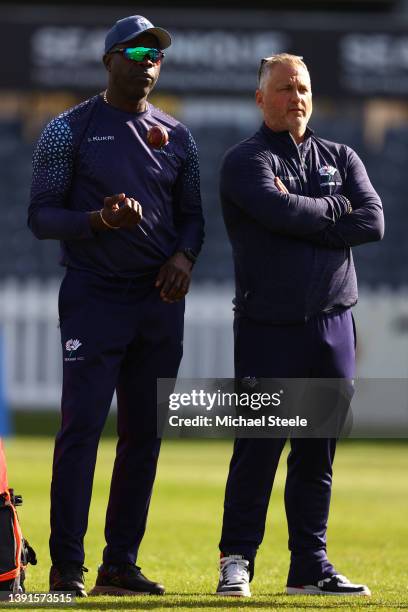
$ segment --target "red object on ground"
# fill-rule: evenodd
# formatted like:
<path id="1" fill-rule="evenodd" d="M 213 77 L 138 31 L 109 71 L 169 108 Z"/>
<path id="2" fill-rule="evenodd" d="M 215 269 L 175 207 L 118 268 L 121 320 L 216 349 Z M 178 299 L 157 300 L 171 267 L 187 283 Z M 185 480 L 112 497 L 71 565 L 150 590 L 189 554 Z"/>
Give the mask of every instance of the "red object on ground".
<path id="1" fill-rule="evenodd" d="M 159 149 L 163 147 L 168 143 L 169 139 L 168 133 L 165 127 L 161 125 L 155 125 L 150 127 L 147 133 L 147 141 L 150 146 L 154 148 Z"/>
<path id="2" fill-rule="evenodd" d="M 3 446 L 2 440 L 0 437 L 0 494 L 4 493 L 8 488 L 7 471 L 6 465 L 6 461 Z"/>

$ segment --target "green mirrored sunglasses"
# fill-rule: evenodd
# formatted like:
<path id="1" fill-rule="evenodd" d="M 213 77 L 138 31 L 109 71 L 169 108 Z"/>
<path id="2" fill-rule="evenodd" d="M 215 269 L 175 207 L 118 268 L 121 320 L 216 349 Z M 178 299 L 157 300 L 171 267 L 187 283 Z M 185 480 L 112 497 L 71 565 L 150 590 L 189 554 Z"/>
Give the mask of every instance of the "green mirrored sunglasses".
<path id="1" fill-rule="evenodd" d="M 130 48 L 116 49 L 112 50 L 111 53 L 122 53 L 126 58 L 137 62 L 141 62 L 148 58 L 154 63 L 159 63 L 164 56 L 164 53 L 160 50 L 156 48 L 140 47 L 128 47 Z"/>

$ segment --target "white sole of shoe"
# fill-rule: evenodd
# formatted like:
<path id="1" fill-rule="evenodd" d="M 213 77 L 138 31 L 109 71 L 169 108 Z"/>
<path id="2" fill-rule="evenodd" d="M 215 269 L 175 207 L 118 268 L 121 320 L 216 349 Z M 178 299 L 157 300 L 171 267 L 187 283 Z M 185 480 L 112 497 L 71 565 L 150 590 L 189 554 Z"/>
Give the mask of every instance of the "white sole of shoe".
<path id="1" fill-rule="evenodd" d="M 356 592 L 345 592 L 341 593 L 320 591 L 319 589 L 314 590 L 314 589 L 307 588 L 287 587 L 285 592 L 289 595 L 307 595 L 330 596 L 340 596 L 338 597 L 347 596 L 345 597 L 353 596 L 363 596 L 368 597 L 372 595 L 368 588 L 366 591 Z"/>

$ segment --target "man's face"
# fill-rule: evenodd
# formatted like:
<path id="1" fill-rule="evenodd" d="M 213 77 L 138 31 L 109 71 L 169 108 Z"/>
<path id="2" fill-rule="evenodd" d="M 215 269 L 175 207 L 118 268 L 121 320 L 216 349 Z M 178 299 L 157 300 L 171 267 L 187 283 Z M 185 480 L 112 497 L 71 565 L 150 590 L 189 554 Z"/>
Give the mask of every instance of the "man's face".
<path id="1" fill-rule="evenodd" d="M 272 67 L 267 75 L 263 89 L 256 90 L 256 102 L 263 112 L 265 122 L 268 127 L 274 131 L 288 131 L 293 135 L 303 135 L 312 112 L 312 96 L 309 72 L 301 66 L 283 63 Z"/>
<path id="2" fill-rule="evenodd" d="M 153 88 L 159 76 L 161 63 L 153 63 L 148 57 L 142 62 L 137 62 L 126 58 L 122 53 L 106 53 L 103 59 L 105 66 L 110 74 L 110 85 L 112 85 L 125 96 L 134 100 L 139 100 L 146 97 Z M 158 42 L 155 36 L 149 33 L 143 33 L 133 39 L 124 43 L 120 43 L 113 48 L 113 50 L 134 47 L 149 47 L 158 48 Z"/>

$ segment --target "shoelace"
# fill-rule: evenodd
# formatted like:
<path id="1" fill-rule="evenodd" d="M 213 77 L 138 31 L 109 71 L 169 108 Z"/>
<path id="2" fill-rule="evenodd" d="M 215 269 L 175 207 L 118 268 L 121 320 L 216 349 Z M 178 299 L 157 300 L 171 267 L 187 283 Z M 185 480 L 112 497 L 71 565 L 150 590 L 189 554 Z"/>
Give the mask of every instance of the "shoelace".
<path id="1" fill-rule="evenodd" d="M 227 584 L 235 583 L 246 582 L 248 578 L 248 568 L 249 562 L 244 559 L 228 559 L 221 562 L 222 564 L 221 571 L 223 579 Z"/>
<path id="2" fill-rule="evenodd" d="M 131 564 L 127 564 L 126 569 L 125 571 L 133 575 L 139 575 L 144 577 L 141 572 L 141 568 L 138 566 Z"/>
<path id="3" fill-rule="evenodd" d="M 82 566 L 78 569 L 80 569 L 82 580 L 84 577 L 84 572 L 88 572 L 89 570 L 84 566 Z"/>
<path id="4" fill-rule="evenodd" d="M 124 563 L 126 564 L 114 565 L 106 566 L 106 570 L 110 573 L 117 573 L 127 575 L 134 575 L 134 574 L 143 576 L 141 572 L 141 568 L 136 565 L 128 563 Z"/>
<path id="5" fill-rule="evenodd" d="M 77 579 L 78 577 L 78 572 L 81 572 L 81 579 L 83 579 L 83 576 L 84 572 L 88 572 L 88 569 L 84 566 L 73 566 L 72 564 L 68 564 L 66 565 L 61 565 L 61 570 L 64 574 L 65 578 L 72 579 Z"/>
<path id="6" fill-rule="evenodd" d="M 326 583 L 328 583 L 335 579 L 339 582 L 345 584 L 350 584 L 350 582 L 345 576 L 338 574 L 331 576 L 324 579 L 318 582 L 318 586 L 321 587 Z"/>
<path id="7" fill-rule="evenodd" d="M 338 574 L 334 576 L 337 580 L 339 582 L 347 584 L 351 582 L 343 575 Z"/>

